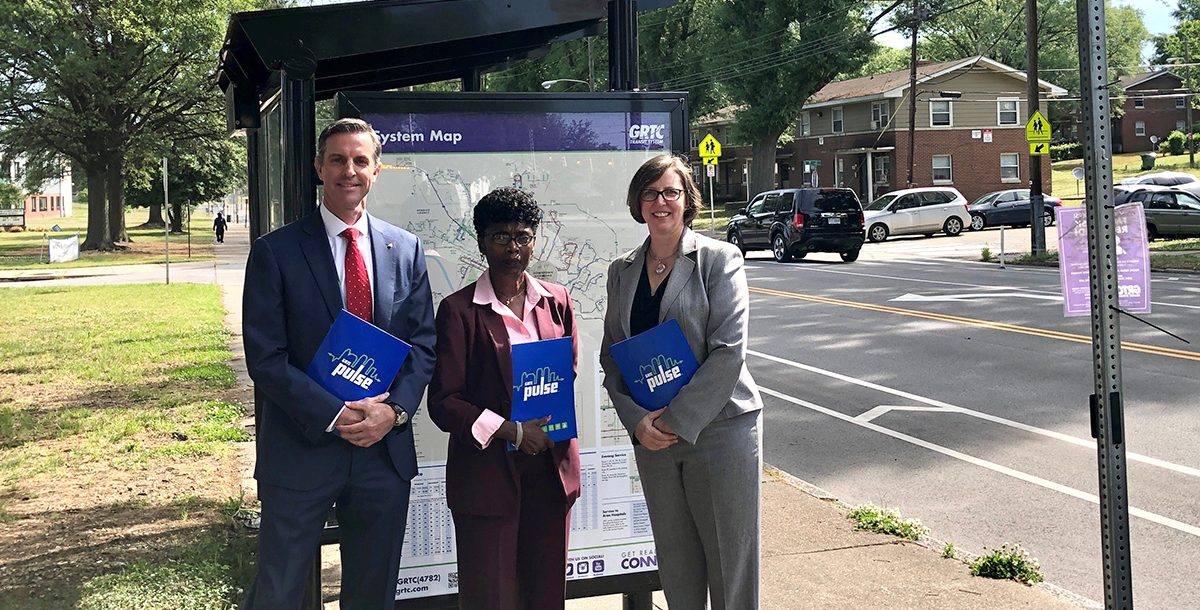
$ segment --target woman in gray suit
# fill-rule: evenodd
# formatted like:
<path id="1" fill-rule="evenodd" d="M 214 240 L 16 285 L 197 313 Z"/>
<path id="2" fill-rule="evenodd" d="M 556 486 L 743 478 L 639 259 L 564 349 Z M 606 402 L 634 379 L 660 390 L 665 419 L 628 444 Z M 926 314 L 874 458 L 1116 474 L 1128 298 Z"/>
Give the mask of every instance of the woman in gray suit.
<path id="1" fill-rule="evenodd" d="M 626 200 L 634 220 L 647 226 L 649 238 L 638 248 L 612 262 L 607 281 L 608 301 L 601 354 L 606 389 L 622 422 L 634 439 L 636 459 L 657 548 L 660 577 L 669 607 L 686 610 L 703 608 L 709 598 L 714 609 L 742 610 L 759 608 L 761 429 L 761 399 L 745 365 L 748 318 L 748 294 L 742 255 L 734 246 L 697 234 L 687 227 L 703 204 L 686 161 L 669 154 L 651 158 L 633 175 Z M 649 413 L 634 402 L 610 352 L 611 345 L 672 318 L 676 319 L 700 366 L 694 377 L 665 408 Z"/>

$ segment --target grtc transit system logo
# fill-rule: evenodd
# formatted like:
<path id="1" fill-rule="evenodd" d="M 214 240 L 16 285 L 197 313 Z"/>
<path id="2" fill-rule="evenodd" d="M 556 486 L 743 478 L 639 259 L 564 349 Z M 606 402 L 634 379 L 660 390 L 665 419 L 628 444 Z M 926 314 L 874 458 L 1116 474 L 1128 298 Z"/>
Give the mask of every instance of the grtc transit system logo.
<path id="1" fill-rule="evenodd" d="M 548 396 L 559 392 L 563 378 L 548 367 L 541 367 L 534 371 L 524 372 L 521 376 L 520 383 L 513 387 L 515 393 L 519 391 L 526 401 L 533 397 Z M 548 433 L 558 430 L 565 429 L 569 426 L 569 422 L 553 422 L 541 428 Z"/>
<path id="2" fill-rule="evenodd" d="M 628 130 L 628 144 L 635 145 L 663 145 L 665 141 L 666 124 L 632 124 Z"/>
<path id="3" fill-rule="evenodd" d="M 648 388 L 651 393 L 662 386 L 681 378 L 682 374 L 680 367 L 684 362 L 665 355 L 655 356 L 648 364 L 638 366 L 640 377 L 635 379 L 635 383 L 646 383 Z"/>
<path id="4" fill-rule="evenodd" d="M 329 376 L 334 377 L 340 377 L 365 390 L 369 390 L 372 384 L 380 380 L 375 365 L 375 359 L 365 354 L 355 355 L 350 348 L 346 348 L 340 355 L 328 354 L 331 360 L 339 362 Z"/>

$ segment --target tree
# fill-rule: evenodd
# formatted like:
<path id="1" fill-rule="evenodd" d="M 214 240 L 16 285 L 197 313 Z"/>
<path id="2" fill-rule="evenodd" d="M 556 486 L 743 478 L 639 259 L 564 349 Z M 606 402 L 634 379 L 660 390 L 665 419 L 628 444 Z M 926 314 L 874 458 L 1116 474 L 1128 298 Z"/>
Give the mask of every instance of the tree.
<path id="1" fill-rule="evenodd" d="M 246 152 L 244 140 L 224 137 L 224 125 L 217 125 L 210 137 L 201 139 L 183 139 L 175 141 L 165 155 L 168 161 L 171 232 L 178 233 L 183 231 L 182 221 L 184 209 L 217 200 L 245 183 Z M 163 226 L 161 211 L 156 215 L 154 210 L 162 210 L 163 198 L 160 165 L 147 163 L 146 169 L 127 179 L 127 201 L 129 205 L 152 208 L 149 224 L 157 218 L 159 228 Z"/>
<path id="2" fill-rule="evenodd" d="M 863 3 L 844 0 L 754 0 L 736 3 L 697 0 L 696 11 L 706 10 L 711 17 L 705 35 L 708 49 L 703 71 L 685 73 L 667 80 L 663 88 L 694 88 L 719 83 L 719 90 L 736 108 L 736 131 L 751 143 L 753 162 L 750 169 L 751 191 L 767 190 L 775 187 L 775 157 L 779 138 L 796 119 L 808 98 L 842 73 L 865 62 L 872 49 L 870 25 L 863 11 Z"/>
<path id="3" fill-rule="evenodd" d="M 196 119 L 221 112 L 223 102 L 210 77 L 229 12 L 256 7 L 256 0 L 28 0 L 0 5 L 0 144 L 26 153 L 31 158 L 65 156 L 79 165 L 86 175 L 88 198 L 88 227 L 83 249 L 111 250 L 127 237 L 124 226 L 124 182 L 126 163 L 151 158 L 169 142 L 198 135 Z"/>
<path id="4" fill-rule="evenodd" d="M 21 188 L 3 177 L 0 177 L 0 209 L 21 209 L 23 205 L 25 194 Z"/>

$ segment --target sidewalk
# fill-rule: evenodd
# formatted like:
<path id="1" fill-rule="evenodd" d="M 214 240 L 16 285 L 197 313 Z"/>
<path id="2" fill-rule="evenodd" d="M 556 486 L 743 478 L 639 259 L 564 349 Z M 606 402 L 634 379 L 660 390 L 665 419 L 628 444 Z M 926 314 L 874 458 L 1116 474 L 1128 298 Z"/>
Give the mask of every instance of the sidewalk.
<path id="1" fill-rule="evenodd" d="M 951 610 L 1016 609 L 1063 610 L 1101 606 L 1049 586 L 1029 587 L 1008 581 L 998 581 L 970 576 L 967 566 L 960 561 L 941 558 L 940 550 L 886 536 L 856 531 L 838 503 L 819 490 L 770 467 L 763 477 L 762 594 L 763 609 L 881 610 L 888 609 Z M 172 265 L 172 280 L 220 284 L 226 317 L 238 386 L 248 391 L 251 386 L 246 373 L 241 334 L 241 296 L 249 244 L 247 228 L 231 225 L 224 244 L 215 248 L 217 261 L 200 263 Z M 63 270 L 48 281 L 10 281 L 5 284 L 30 286 L 137 281 L 162 281 L 162 265 L 140 265 L 137 269 L 114 267 Z M 622 602 L 620 595 L 568 601 L 567 610 L 621 610 Z M 325 547 L 323 573 L 327 595 L 337 589 L 337 547 Z M 253 459 L 253 444 L 244 442 L 245 488 L 254 489 L 250 471 Z M 667 608 L 661 591 L 654 596 L 656 609 Z M 329 602 L 325 608 L 337 608 L 337 602 Z"/>

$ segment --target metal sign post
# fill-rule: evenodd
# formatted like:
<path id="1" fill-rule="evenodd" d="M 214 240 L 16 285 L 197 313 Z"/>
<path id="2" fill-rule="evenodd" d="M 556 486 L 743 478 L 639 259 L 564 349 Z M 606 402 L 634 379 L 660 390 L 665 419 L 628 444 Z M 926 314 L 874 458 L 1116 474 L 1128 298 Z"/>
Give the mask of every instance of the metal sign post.
<path id="1" fill-rule="evenodd" d="M 705 164 L 709 194 L 708 202 L 710 210 L 710 230 L 716 231 L 715 216 L 715 198 L 714 181 L 716 165 Z"/>
<path id="2" fill-rule="evenodd" d="M 1112 80 L 1108 71 L 1104 0 L 1076 0 L 1083 124 L 1084 159 L 1091 301 L 1094 389 L 1090 402 L 1092 436 L 1097 439 L 1100 507 L 1105 605 L 1107 610 L 1132 610 L 1133 604 L 1127 483 L 1121 369 L 1120 327 L 1116 262 L 1115 209 L 1112 184 L 1111 115 L 1109 87 Z"/>

